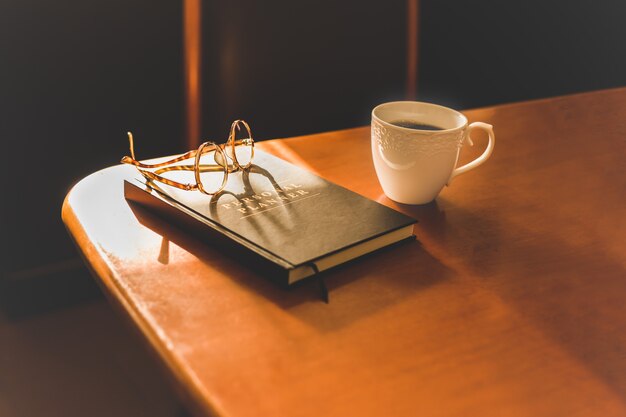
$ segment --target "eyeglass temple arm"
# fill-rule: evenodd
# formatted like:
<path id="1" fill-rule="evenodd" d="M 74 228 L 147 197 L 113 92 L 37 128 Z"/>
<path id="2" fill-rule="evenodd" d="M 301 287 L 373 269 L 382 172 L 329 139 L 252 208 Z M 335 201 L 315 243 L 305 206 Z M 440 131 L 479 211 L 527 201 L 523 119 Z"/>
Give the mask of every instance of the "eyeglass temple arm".
<path id="1" fill-rule="evenodd" d="M 130 164 L 142 168 L 156 168 L 164 166 L 190 158 L 195 157 L 197 151 L 195 150 L 190 151 L 173 159 L 165 161 L 160 163 L 152 164 L 147 164 L 137 161 L 135 157 L 134 148 L 134 143 L 133 136 L 131 132 L 127 132 L 129 140 L 130 150 L 131 156 L 125 156 L 121 159 L 121 163 Z"/>
<path id="2" fill-rule="evenodd" d="M 188 191 L 192 190 L 196 190 L 198 189 L 197 185 L 193 184 L 185 184 L 174 181 L 159 175 L 152 172 L 139 169 L 139 172 L 146 178 L 152 181 L 157 181 L 174 187 Z"/>
<path id="3" fill-rule="evenodd" d="M 195 171 L 195 165 L 176 165 L 175 166 L 165 167 L 157 170 L 153 172 L 156 174 L 161 174 L 166 172 L 177 171 Z M 201 173 L 208 172 L 213 172 L 224 171 L 223 167 L 219 165 L 199 165 L 199 169 Z"/>
<path id="4" fill-rule="evenodd" d="M 194 171 L 195 167 L 192 165 L 181 165 L 177 166 L 167 167 L 152 172 L 139 169 L 139 172 L 146 178 L 152 181 L 157 181 L 181 189 L 189 191 L 190 190 L 197 190 L 198 188 L 197 184 L 186 184 L 175 181 L 159 175 L 162 173 L 172 171 Z M 200 172 L 222 171 L 224 169 L 216 165 L 200 165 Z"/>

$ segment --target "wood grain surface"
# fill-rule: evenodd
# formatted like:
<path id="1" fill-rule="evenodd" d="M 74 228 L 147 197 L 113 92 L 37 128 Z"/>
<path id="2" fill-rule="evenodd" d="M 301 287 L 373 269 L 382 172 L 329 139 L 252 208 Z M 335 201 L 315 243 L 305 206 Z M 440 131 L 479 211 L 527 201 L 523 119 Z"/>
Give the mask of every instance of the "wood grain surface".
<path id="1" fill-rule="evenodd" d="M 330 305 L 319 301 L 315 283 L 308 282 L 290 290 L 281 289 L 216 249 L 201 243 L 123 200 L 122 179 L 134 174 L 132 166 L 115 166 L 86 177 L 70 191 L 63 207 L 63 219 L 91 269 L 112 300 L 137 327 L 168 368 L 188 405 L 198 415 L 244 416 L 626 416 L 626 88 L 465 111 L 470 120 L 494 124 L 497 139 L 493 156 L 484 165 L 455 179 L 431 205 L 400 206 L 384 197 L 372 168 L 369 127 L 261 143 L 257 146 L 355 191 L 418 218 L 417 241 L 388 249 L 333 271 L 325 278 L 330 291 Z M 474 148 L 464 147 L 461 162 L 481 153 L 487 138 L 477 138 Z"/>

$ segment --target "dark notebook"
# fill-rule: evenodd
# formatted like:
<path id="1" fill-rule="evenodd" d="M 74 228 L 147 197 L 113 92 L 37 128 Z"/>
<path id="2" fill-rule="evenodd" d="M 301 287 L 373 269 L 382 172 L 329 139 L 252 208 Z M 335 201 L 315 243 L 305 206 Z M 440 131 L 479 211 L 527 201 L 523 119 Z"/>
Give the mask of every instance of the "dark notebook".
<path id="1" fill-rule="evenodd" d="M 253 166 L 246 172 L 236 172 L 229 175 L 225 190 L 218 195 L 209 196 L 196 191 L 185 191 L 159 183 L 149 183 L 139 173 L 133 181 L 125 181 L 125 195 L 127 199 L 153 209 L 156 213 L 233 254 L 243 259 L 282 284 L 290 284 L 388 245 L 413 236 L 414 219 L 335 184 L 269 154 L 256 150 Z"/>

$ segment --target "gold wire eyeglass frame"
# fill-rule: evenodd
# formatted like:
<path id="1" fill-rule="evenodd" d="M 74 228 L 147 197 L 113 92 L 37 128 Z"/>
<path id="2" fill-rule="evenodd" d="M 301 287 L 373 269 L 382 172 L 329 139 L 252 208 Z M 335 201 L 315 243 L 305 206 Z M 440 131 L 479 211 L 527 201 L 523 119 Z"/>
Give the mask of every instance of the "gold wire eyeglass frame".
<path id="1" fill-rule="evenodd" d="M 243 120 L 235 120 L 231 126 L 227 142 L 219 145 L 209 141 L 202 143 L 197 150 L 192 150 L 170 160 L 154 164 L 148 164 L 137 161 L 135 157 L 133 136 L 130 131 L 128 134 L 131 156 L 125 156 L 121 159 L 121 163 L 134 165 L 143 176 L 149 180 L 156 181 L 187 191 L 193 191 L 197 190 L 208 195 L 213 195 L 222 191 L 227 184 L 228 174 L 240 170 L 246 170 L 251 167 L 254 156 L 254 142 L 249 124 Z M 208 172 L 218 172 L 223 170 L 223 179 L 219 188 L 215 191 L 207 191 L 202 183 L 200 174 Z M 172 171 L 194 171 L 195 183 L 182 183 L 165 177 L 160 174 Z M 237 158 L 236 146 L 250 146 L 250 160 L 243 166 Z M 214 156 L 215 164 L 201 164 L 201 156 L 213 151 L 215 152 Z M 236 139 L 236 132 L 240 130 L 242 125 L 246 130 L 249 137 L 242 139 Z M 172 165 L 190 158 L 194 158 L 194 165 Z M 157 169 L 150 172 L 149 169 Z"/>

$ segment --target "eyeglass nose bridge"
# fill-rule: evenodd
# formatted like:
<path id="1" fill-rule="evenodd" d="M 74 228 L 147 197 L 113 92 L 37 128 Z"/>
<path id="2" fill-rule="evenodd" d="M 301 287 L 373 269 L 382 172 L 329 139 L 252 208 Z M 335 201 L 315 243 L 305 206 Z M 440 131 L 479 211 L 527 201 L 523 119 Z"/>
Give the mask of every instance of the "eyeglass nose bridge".
<path id="1" fill-rule="evenodd" d="M 241 165 L 234 154 L 236 146 L 245 146 L 254 147 L 254 140 L 250 137 L 237 140 L 230 140 L 225 143 L 217 145 L 223 152 L 214 152 L 214 160 L 217 165 L 227 168 L 231 172 L 240 169 L 246 169 L 251 164 L 247 164 L 245 167 Z M 235 168 L 228 168 L 233 164 Z"/>
<path id="2" fill-rule="evenodd" d="M 220 148 L 221 152 L 216 151 L 214 154 L 214 158 L 213 158 L 216 164 L 224 168 L 228 168 L 229 162 L 228 164 L 228 159 L 233 160 L 232 156 L 228 155 L 228 147 L 224 144 L 218 144 L 220 145 L 215 145 Z"/>

